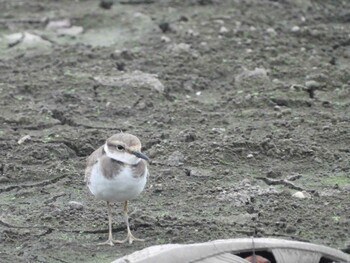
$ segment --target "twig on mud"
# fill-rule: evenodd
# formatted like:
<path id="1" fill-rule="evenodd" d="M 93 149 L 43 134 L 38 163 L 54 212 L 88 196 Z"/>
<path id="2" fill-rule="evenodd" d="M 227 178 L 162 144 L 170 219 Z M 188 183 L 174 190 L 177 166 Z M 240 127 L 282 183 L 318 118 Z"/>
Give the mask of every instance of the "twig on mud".
<path id="1" fill-rule="evenodd" d="M 11 191 L 11 190 L 15 189 L 28 188 L 33 187 L 44 186 L 58 182 L 61 179 L 67 176 L 64 174 L 51 179 L 46 180 L 39 182 L 31 184 L 12 185 L 11 185 L 7 187 L 3 188 L 0 189 L 0 193 L 5 192 Z"/>
<path id="2" fill-rule="evenodd" d="M 43 203 L 47 205 L 48 204 L 52 202 L 55 202 L 58 198 L 66 195 L 65 193 L 61 193 L 61 194 L 56 195 L 50 198 L 43 202 Z"/>
<path id="3" fill-rule="evenodd" d="M 306 190 L 301 187 L 297 186 L 288 180 L 286 179 L 272 179 L 265 177 L 256 177 L 256 179 L 261 180 L 263 180 L 266 184 L 271 185 L 283 185 L 293 189 L 301 191 Z"/>
<path id="4" fill-rule="evenodd" d="M 155 0 L 130 0 L 126 1 L 121 1 L 118 3 L 126 5 L 127 4 L 131 5 L 144 4 L 151 4 L 155 2 Z"/>
<path id="5" fill-rule="evenodd" d="M 294 181 L 301 178 L 303 176 L 299 174 L 295 174 L 297 175 L 292 175 L 287 178 L 288 181 Z"/>
<path id="6" fill-rule="evenodd" d="M 13 23 L 27 23 L 31 24 L 42 23 L 44 24 L 48 22 L 48 19 L 46 18 L 43 18 L 39 19 L 0 19 L 0 23 L 2 24 Z"/>
<path id="7" fill-rule="evenodd" d="M 57 231 L 73 233 L 84 233 L 91 234 L 106 233 L 108 232 L 108 228 L 104 229 L 88 230 L 84 230 L 70 229 L 72 230 L 66 229 L 56 228 L 48 226 L 19 226 L 10 224 L 6 222 L 1 218 L 0 219 L 0 225 L 2 225 L 9 228 L 28 229 L 46 229 L 46 232 L 42 235 L 44 235 L 54 232 L 52 231 Z M 116 227 L 111 230 L 115 231 L 120 231 L 124 230 L 124 227 L 122 226 L 118 227 Z M 142 225 L 138 226 L 139 227 Z"/>
<path id="8" fill-rule="evenodd" d="M 12 225 L 6 222 L 1 218 L 0 219 L 0 224 L 6 227 L 11 228 L 18 228 L 23 229 L 34 228 L 41 229 L 46 228 L 51 229 L 50 227 L 42 226 L 18 226 Z"/>

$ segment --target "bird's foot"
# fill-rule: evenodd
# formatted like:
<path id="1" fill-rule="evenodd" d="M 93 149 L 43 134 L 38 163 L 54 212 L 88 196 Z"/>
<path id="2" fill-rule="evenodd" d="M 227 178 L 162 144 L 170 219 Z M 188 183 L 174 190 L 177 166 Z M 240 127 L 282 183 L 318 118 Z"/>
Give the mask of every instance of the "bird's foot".
<path id="1" fill-rule="evenodd" d="M 98 243 L 99 246 L 106 245 L 114 246 L 114 240 L 112 239 L 108 239 L 108 240 L 104 242 Z"/>
<path id="2" fill-rule="evenodd" d="M 131 232 L 129 232 L 127 236 L 124 240 L 113 240 L 114 244 L 115 243 L 121 244 L 124 243 L 128 241 L 129 244 L 132 244 L 134 240 L 135 241 L 139 241 L 142 242 L 146 241 L 144 239 L 140 239 L 133 236 Z"/>

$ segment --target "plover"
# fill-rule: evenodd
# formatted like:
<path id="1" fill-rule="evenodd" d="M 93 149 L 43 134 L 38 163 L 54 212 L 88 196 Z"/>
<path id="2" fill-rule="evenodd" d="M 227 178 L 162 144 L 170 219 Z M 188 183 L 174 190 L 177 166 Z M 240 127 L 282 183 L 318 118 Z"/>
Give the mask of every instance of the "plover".
<path id="1" fill-rule="evenodd" d="M 131 244 L 134 241 L 144 241 L 133 236 L 130 230 L 128 211 L 128 201 L 137 197 L 143 190 L 146 184 L 148 174 L 147 163 L 150 159 L 141 152 L 141 142 L 136 136 L 125 133 L 120 133 L 112 136 L 106 140 L 105 144 L 93 152 L 88 158 L 85 173 L 85 180 L 90 191 L 96 198 L 107 202 L 109 226 L 109 236 L 107 241 L 99 244 L 100 245 L 108 244 L 112 246 L 116 243 L 123 243 L 127 241 Z M 113 240 L 112 235 L 112 220 L 111 203 L 115 202 L 124 202 L 124 215 L 127 228 L 127 237 L 123 240 Z"/>

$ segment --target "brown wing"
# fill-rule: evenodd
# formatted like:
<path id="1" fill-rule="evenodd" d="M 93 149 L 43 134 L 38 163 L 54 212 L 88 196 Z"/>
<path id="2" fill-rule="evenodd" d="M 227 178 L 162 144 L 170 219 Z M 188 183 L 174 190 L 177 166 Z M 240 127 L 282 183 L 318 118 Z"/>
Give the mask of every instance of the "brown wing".
<path id="1" fill-rule="evenodd" d="M 87 159 L 87 163 L 85 171 L 85 178 L 84 180 L 88 185 L 90 182 L 91 171 L 95 163 L 97 163 L 98 159 L 102 157 L 104 153 L 103 148 L 103 146 L 101 146 L 90 155 Z"/>

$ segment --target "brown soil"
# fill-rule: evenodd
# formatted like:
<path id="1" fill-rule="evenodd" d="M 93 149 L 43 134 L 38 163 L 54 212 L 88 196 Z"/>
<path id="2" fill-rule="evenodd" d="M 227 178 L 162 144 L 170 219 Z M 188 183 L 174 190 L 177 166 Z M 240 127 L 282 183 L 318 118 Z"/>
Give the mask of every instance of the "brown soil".
<path id="1" fill-rule="evenodd" d="M 0 1 L 0 32 L 4 35 L 25 31 L 37 34 L 51 43 L 50 47 L 7 47 L 2 37 L 0 68 L 1 123 L 0 204 L 0 262 L 106 262 L 151 245 L 170 243 L 188 243 L 247 236 L 279 237 L 323 244 L 349 252 L 350 238 L 350 30 L 350 1 L 281 1 L 256 0 L 242 1 L 151 1 L 141 4 L 136 1 L 121 1 L 110 9 L 102 9 L 97 1 L 17 1 Z M 152 159 L 150 179 L 144 193 L 130 204 L 136 211 L 131 217 L 131 226 L 136 237 L 146 238 L 146 242 L 102 247 L 95 245 L 107 238 L 107 210 L 104 203 L 96 200 L 89 193 L 83 181 L 86 157 L 108 137 L 121 130 L 137 135 L 144 144 L 144 151 Z M 102 85 L 94 77 L 117 76 L 121 71 L 132 72 L 136 70 L 157 75 L 166 90 L 159 92 L 147 86 Z M 51 20 L 69 18 L 73 25 L 84 27 L 84 33 L 75 37 L 59 37 L 45 29 L 45 17 Z M 121 204 L 116 204 L 117 211 L 113 227 L 115 237 L 121 239 L 126 235 L 125 226 L 120 212 Z M 298 190 L 304 190 L 311 198 L 299 199 L 291 196 Z M 18 140 L 26 135 L 32 136 L 19 145 Z M 171 42 L 162 41 L 161 36 L 167 36 Z M 82 204 L 72 205 L 71 200 Z"/>

